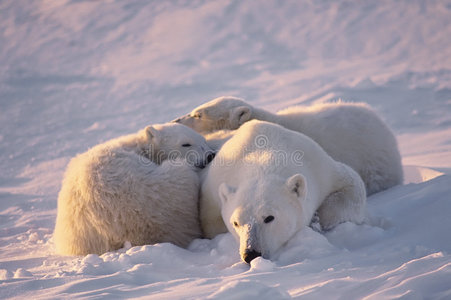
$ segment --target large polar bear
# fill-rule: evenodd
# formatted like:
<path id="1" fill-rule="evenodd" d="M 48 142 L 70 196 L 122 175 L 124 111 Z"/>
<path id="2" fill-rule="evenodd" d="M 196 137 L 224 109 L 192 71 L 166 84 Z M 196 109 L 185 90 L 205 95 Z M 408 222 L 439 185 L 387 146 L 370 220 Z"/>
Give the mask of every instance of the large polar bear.
<path id="1" fill-rule="evenodd" d="M 127 240 L 133 245 L 140 245 L 161 242 L 170 242 L 183 247 L 188 245 L 190 241 L 201 236 L 198 212 L 199 177 L 196 170 L 205 166 L 214 156 L 203 137 L 188 127 L 178 124 L 170 123 L 149 126 L 137 133 L 114 139 L 94 147 L 86 152 L 75 157 L 69 163 L 58 199 L 58 208 L 54 239 L 58 253 L 68 255 L 84 255 L 90 253 L 100 254 L 121 248 Z"/>
<path id="2" fill-rule="evenodd" d="M 365 184 L 368 195 L 381 191 L 402 183 L 403 177 L 401 158 L 398 148 L 396 138 L 387 126 L 368 105 L 361 103 L 346 103 L 340 102 L 314 105 L 309 107 L 290 107 L 275 114 L 252 106 L 248 103 L 238 98 L 232 97 L 219 97 L 196 108 L 189 114 L 174 121 L 188 126 L 200 133 L 205 134 L 224 129 L 235 130 L 248 120 L 257 119 L 279 124 L 289 129 L 300 132 L 312 138 L 333 158 L 350 166 L 360 175 Z M 230 134 L 225 131 L 211 136 L 213 140 L 212 145 L 220 145 Z"/>
<path id="3" fill-rule="evenodd" d="M 225 143 L 209 166 L 201 189 L 200 208 L 201 225 L 206 237 L 210 238 L 229 229 L 240 242 L 240 253 L 243 260 L 248 263 L 254 258 L 261 255 L 268 259 L 299 230 L 310 223 L 314 213 L 318 211 L 320 223 L 325 230 L 329 229 L 341 222 L 350 221 L 358 223 L 363 221 L 366 202 L 365 187 L 360 177 L 353 169 L 342 163 L 334 161 L 317 143 L 305 135 L 287 129 L 276 124 L 254 120 L 246 123 L 237 130 L 234 136 Z"/>

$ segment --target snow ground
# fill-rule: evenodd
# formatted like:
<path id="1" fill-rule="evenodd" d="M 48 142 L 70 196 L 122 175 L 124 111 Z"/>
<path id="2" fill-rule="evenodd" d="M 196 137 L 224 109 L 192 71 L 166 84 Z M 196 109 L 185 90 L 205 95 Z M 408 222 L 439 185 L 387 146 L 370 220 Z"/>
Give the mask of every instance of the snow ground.
<path id="1" fill-rule="evenodd" d="M 263 1 L 155 2 L 133 1 L 7 1 L 0 1 L 0 285 L 0 298 L 47 298 L 80 297 L 84 298 L 227 299 L 261 298 L 344 299 L 450 299 L 451 294 L 451 38 L 451 1 Z M 195 240 L 188 250 L 165 244 L 129 248 L 99 256 L 63 257 L 54 254 L 52 235 L 56 214 L 56 200 L 65 166 L 71 157 L 102 141 L 143 128 L 147 124 L 165 122 L 185 113 L 205 101 L 222 95 L 236 95 L 271 111 L 299 103 L 309 104 L 334 100 L 361 101 L 371 104 L 395 131 L 399 141 L 406 173 L 406 183 L 368 198 L 368 223 L 360 226 L 346 223 L 323 235 L 306 227 L 284 250 L 276 260 L 255 259 L 250 267 L 240 261 L 236 244 L 229 233 L 210 240 Z"/>

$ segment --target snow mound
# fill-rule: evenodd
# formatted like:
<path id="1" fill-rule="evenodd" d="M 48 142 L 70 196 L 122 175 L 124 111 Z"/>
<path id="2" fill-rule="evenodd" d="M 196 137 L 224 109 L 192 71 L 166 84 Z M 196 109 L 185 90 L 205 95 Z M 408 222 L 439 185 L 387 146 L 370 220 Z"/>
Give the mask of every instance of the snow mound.
<path id="1" fill-rule="evenodd" d="M 268 286 L 257 281 L 247 280 L 240 280 L 238 281 L 233 281 L 228 283 L 222 287 L 217 291 L 207 297 L 207 299 L 229 299 L 233 300 L 248 299 L 292 299 L 288 293 L 281 291 L 275 287 Z"/>
<path id="2" fill-rule="evenodd" d="M 433 179 L 442 175 L 445 173 L 430 168 L 414 166 L 405 166 L 403 167 L 404 175 L 404 184 L 415 183 L 420 183 L 428 181 Z"/>

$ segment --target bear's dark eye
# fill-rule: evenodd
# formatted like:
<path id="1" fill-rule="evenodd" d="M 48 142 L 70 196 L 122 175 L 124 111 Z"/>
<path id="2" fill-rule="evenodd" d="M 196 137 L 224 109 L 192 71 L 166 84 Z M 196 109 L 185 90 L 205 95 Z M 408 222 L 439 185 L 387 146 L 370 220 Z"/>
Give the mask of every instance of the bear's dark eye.
<path id="1" fill-rule="evenodd" d="M 268 216 L 264 219 L 264 223 L 269 223 L 273 221 L 274 220 L 274 216 L 270 215 Z"/>
<path id="2" fill-rule="evenodd" d="M 234 227 L 239 227 L 239 225 L 236 221 L 233 223 Z"/>
<path id="3" fill-rule="evenodd" d="M 183 147 L 191 147 L 191 144 L 187 143 L 186 143 L 181 146 Z"/>
<path id="4" fill-rule="evenodd" d="M 203 116 L 202 115 L 200 112 L 196 112 L 198 113 L 195 113 L 193 117 L 197 119 L 199 119 Z"/>

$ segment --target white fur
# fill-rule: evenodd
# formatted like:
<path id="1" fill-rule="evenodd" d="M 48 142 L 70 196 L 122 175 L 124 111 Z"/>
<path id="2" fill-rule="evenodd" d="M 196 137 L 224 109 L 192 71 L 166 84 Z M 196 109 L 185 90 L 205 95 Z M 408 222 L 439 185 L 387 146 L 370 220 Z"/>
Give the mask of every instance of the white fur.
<path id="1" fill-rule="evenodd" d="M 236 130 L 232 130 L 224 129 L 225 130 L 220 130 L 208 133 L 206 133 L 203 135 L 206 140 L 208 145 L 213 149 L 217 151 L 221 148 L 224 143 L 234 135 L 235 131 Z"/>
<path id="2" fill-rule="evenodd" d="M 201 236 L 201 231 L 198 218 L 198 201 L 199 179 L 194 166 L 206 164 L 205 158 L 210 150 L 203 137 L 188 127 L 174 123 L 168 124 L 149 126 L 137 133 L 121 137 L 96 146 L 72 159 L 67 168 L 58 200 L 58 210 L 54 236 L 57 252 L 66 255 L 84 255 L 90 253 L 100 254 L 121 248 L 127 240 L 133 245 L 140 245 L 161 242 L 171 242 L 180 246 L 187 246 L 191 240 Z"/>
<path id="3" fill-rule="evenodd" d="M 333 158 L 350 166 L 361 176 L 365 184 L 368 195 L 381 191 L 402 183 L 403 175 L 401 161 L 396 139 L 391 131 L 387 126 L 368 105 L 361 103 L 334 103 L 320 104 L 308 107 L 291 107 L 274 114 L 264 110 L 257 108 L 238 98 L 230 97 L 220 97 L 196 108 L 191 113 L 176 120 L 178 122 L 188 126 L 203 134 L 222 129 L 235 130 L 244 123 L 253 119 L 262 120 L 279 124 L 289 129 L 303 133 L 315 140 Z"/>
<path id="4" fill-rule="evenodd" d="M 300 133 L 292 131 L 275 124 L 255 120 L 246 123 L 237 130 L 235 135 L 224 144 L 209 167 L 201 188 L 200 215 L 202 227 L 206 237 L 210 238 L 229 229 L 240 241 L 240 251 L 244 261 L 248 251 L 260 252 L 264 257 L 269 258 L 299 230 L 310 223 L 313 215 L 318 210 L 322 227 L 328 229 L 343 221 L 363 222 L 366 199 L 364 184 L 356 172 L 346 165 L 335 161 L 312 139 Z M 267 224 L 263 220 L 269 216 L 273 216 L 274 220 Z"/>

